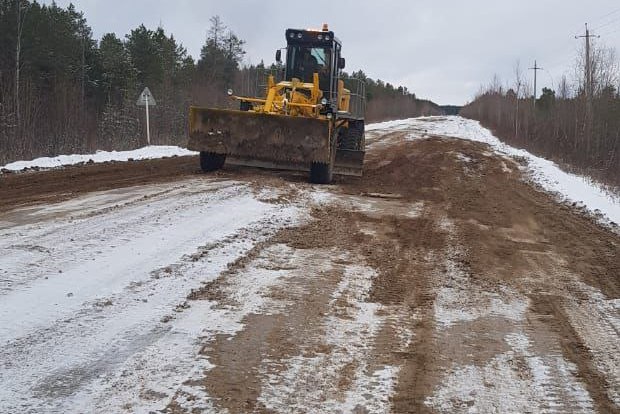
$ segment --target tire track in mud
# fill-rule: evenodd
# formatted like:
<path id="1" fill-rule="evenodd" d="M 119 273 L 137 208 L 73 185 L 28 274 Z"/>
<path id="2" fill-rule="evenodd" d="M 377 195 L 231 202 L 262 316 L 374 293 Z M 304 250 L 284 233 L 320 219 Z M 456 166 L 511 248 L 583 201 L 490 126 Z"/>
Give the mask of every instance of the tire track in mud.
<path id="1" fill-rule="evenodd" d="M 418 268 L 426 266 L 429 272 L 427 243 L 440 245 L 442 236 L 427 217 L 396 217 L 387 213 L 388 209 L 373 207 L 370 213 L 349 210 L 350 206 L 337 205 L 314 210 L 312 222 L 302 228 L 284 230 L 268 243 L 264 243 L 210 285 L 193 295 L 191 299 L 209 298 L 218 300 L 219 306 L 226 306 L 234 294 L 230 289 L 230 278 L 242 277 L 256 270 L 256 266 L 274 246 L 292 251 L 288 256 L 308 254 L 314 259 L 301 263 L 284 265 L 274 258 L 267 260 L 272 271 L 293 270 L 293 275 L 281 287 L 278 283 L 264 292 L 271 305 L 244 318 L 244 329 L 233 337 L 219 336 L 203 351 L 217 367 L 207 373 L 203 385 L 218 407 L 232 412 L 281 410 L 286 406 L 293 406 L 304 412 L 304 408 L 296 405 L 305 400 L 305 409 L 317 410 L 321 403 L 337 407 L 347 406 L 372 412 L 389 412 L 390 400 L 373 400 L 382 394 L 371 390 L 373 386 L 388 387 L 395 382 L 396 374 L 391 367 L 400 366 L 402 357 L 410 353 L 419 322 L 416 308 L 432 308 L 428 297 L 412 295 L 412 286 L 419 283 Z M 281 382 L 296 369 L 296 364 L 314 365 L 313 371 L 323 373 L 323 378 L 314 379 L 313 394 L 294 385 L 299 373 L 288 380 L 288 387 Z M 355 282 L 364 272 L 358 265 L 365 262 L 376 276 L 365 277 Z M 351 390 L 358 389 L 360 393 L 365 389 L 373 397 L 363 398 Z M 334 342 L 334 336 L 343 335 L 344 345 Z M 332 323 L 346 330 L 337 335 Z M 362 286 L 372 280 L 366 295 Z M 367 317 L 377 320 L 369 325 L 363 319 Z M 358 351 L 363 352 L 364 358 L 353 358 Z M 394 201 L 380 201 L 383 206 L 389 206 Z M 360 316 L 359 311 L 371 313 L 364 317 Z M 346 279 L 350 271 L 355 279 Z"/>
<path id="2" fill-rule="evenodd" d="M 324 369 L 338 349 L 327 345 L 325 318 L 337 285 L 343 280 L 347 261 L 364 262 L 377 273 L 365 301 L 379 306 L 377 313 L 384 316 L 373 336 L 364 339 L 369 350 L 364 359 L 367 374 L 392 366 L 390 404 L 381 406 L 385 412 L 465 412 L 470 408 L 511 412 L 530 408 L 558 412 L 612 412 L 618 408 L 609 397 L 609 373 L 600 373 L 590 352 L 565 316 L 557 310 L 550 316 L 539 299 L 562 279 L 562 267 L 575 271 L 570 259 L 544 268 L 537 260 L 568 253 L 575 246 L 574 228 L 585 228 L 596 238 L 579 240 L 588 255 L 576 269 L 596 268 L 597 272 L 575 276 L 597 285 L 613 298 L 618 279 L 602 280 L 615 266 L 610 260 L 618 244 L 612 233 L 599 228 L 522 182 L 515 164 L 489 153 L 483 145 L 461 141 L 432 138 L 373 153 L 365 180 L 346 182 L 328 192 L 329 206 L 314 208 L 311 222 L 303 227 L 285 230 L 260 248 L 262 252 L 278 244 L 297 251 L 333 249 L 322 258 L 304 265 L 305 278 L 298 275 L 264 294 L 280 307 L 272 313 L 264 309 L 245 318 L 243 331 L 232 337 L 218 337 L 204 352 L 219 368 L 206 372 L 201 385 L 220 407 L 233 412 L 279 412 L 295 406 L 300 411 L 317 411 L 316 401 L 344 404 L 359 376 L 359 363 L 350 361 L 337 368 L 337 374 Z M 231 292 L 221 293 L 226 280 L 221 279 L 213 297 L 224 304 Z M 324 377 L 329 383 L 304 376 L 304 369 Z M 372 401 L 363 401 L 353 409 L 368 410 Z M 331 261 L 334 270 L 321 273 L 320 266 Z M 254 257 L 233 270 L 244 273 Z M 572 244 L 555 242 L 570 235 Z M 467 388 L 462 381 L 471 377 L 474 384 Z M 360 306 L 343 302 L 344 309 Z M 294 385 L 282 389 L 283 380 Z M 308 389 L 323 391 L 311 396 Z M 567 287 L 563 294 L 575 294 Z M 296 388 L 299 381 L 308 388 Z M 501 383 L 512 380 L 514 387 Z M 297 405 L 305 398 L 306 406 Z"/>
<path id="3" fill-rule="evenodd" d="M 436 252 L 444 246 L 445 236 L 437 226 L 436 221 L 429 217 L 429 213 L 425 212 L 420 219 L 401 220 L 390 216 L 391 226 L 387 232 L 393 238 L 383 243 L 378 249 L 373 249 L 370 262 L 378 269 L 380 275 L 372 291 L 372 298 L 385 305 L 398 305 L 415 315 L 415 320 L 409 328 L 414 334 L 414 338 L 406 349 L 396 355 L 392 355 L 393 362 L 402 365 L 395 394 L 392 400 L 392 405 L 395 412 L 423 412 L 423 400 L 430 390 L 430 386 L 434 374 L 430 368 L 434 365 L 436 343 L 434 334 L 435 324 L 433 313 L 435 294 L 432 284 L 433 271 L 439 263 L 435 261 Z"/>
<path id="4" fill-rule="evenodd" d="M 617 380 L 611 372 L 603 373 L 593 368 L 595 364 L 591 350 L 583 346 L 582 341 L 564 314 L 565 307 L 552 306 L 553 314 L 550 318 L 541 302 L 542 292 L 559 291 L 567 299 L 578 293 L 567 285 L 565 275 L 578 271 L 580 278 L 605 290 L 607 297 L 617 298 L 618 274 L 613 275 L 618 264 L 608 260 L 619 253 L 617 240 L 612 233 L 596 226 L 562 206 L 550 201 L 550 196 L 536 191 L 521 181 L 518 174 L 503 174 L 497 171 L 498 163 L 474 153 L 465 155 L 476 160 L 474 168 L 468 161 L 469 174 L 463 176 L 445 192 L 448 203 L 446 210 L 457 226 L 460 242 L 466 249 L 465 264 L 472 276 L 484 283 L 485 289 L 510 288 L 517 296 L 530 302 L 527 319 L 512 325 L 517 335 L 522 328 L 529 339 L 528 352 L 514 348 L 510 334 L 503 339 L 530 365 L 525 365 L 523 372 L 533 376 L 529 381 L 542 390 L 542 394 L 532 396 L 532 403 L 539 403 L 539 408 L 559 412 L 613 412 L 619 409 L 609 397 L 609 391 Z M 540 368 L 545 372 L 547 383 L 536 383 Z M 597 234 L 593 239 L 574 237 L 578 234 Z M 552 259 L 566 256 L 565 264 Z M 606 332 L 608 338 L 617 338 L 617 333 Z M 581 307 L 580 301 L 572 301 L 570 306 Z M 552 366 L 557 363 L 560 368 L 554 375 Z M 484 329 L 474 335 L 484 339 Z M 459 406 L 450 405 L 451 410 L 459 411 Z M 476 400 L 467 400 L 467 404 L 478 404 Z M 613 352 L 613 346 L 607 346 L 607 352 Z M 580 262 L 579 266 L 574 265 L 577 256 Z M 488 349 L 491 343 L 480 344 Z M 474 364 L 484 362 L 483 358 Z"/>
<path id="5" fill-rule="evenodd" d="M 590 411 L 613 412 L 619 409 L 608 396 L 617 383 L 613 372 L 600 373 L 593 360 L 604 351 L 613 352 L 613 338 L 617 338 L 617 332 L 602 333 L 609 339 L 593 350 L 583 347 L 578 335 L 565 329 L 554 334 L 553 321 L 543 318 L 544 323 L 531 325 L 525 320 L 497 318 L 505 310 L 516 306 L 526 311 L 530 293 L 548 290 L 563 281 L 562 272 L 577 272 L 579 278 L 601 289 L 605 298 L 618 298 L 618 239 L 613 233 L 594 224 L 589 218 L 581 216 L 523 182 L 515 162 L 490 154 L 482 145 L 456 140 L 429 139 L 384 151 L 367 175 L 369 188 L 405 192 L 413 199 L 424 200 L 436 211 L 444 211 L 456 227 L 456 235 L 443 246 L 444 260 L 451 257 L 450 251 L 457 247 L 465 249 L 451 260 L 468 275 L 461 287 L 462 296 L 484 294 L 493 306 L 488 317 L 476 317 L 471 321 L 450 327 L 451 334 L 437 334 L 437 317 L 423 317 L 415 335 L 426 328 L 425 336 L 415 345 L 420 352 L 416 365 L 407 362 L 417 374 L 416 383 L 429 382 L 421 393 L 406 381 L 403 368 L 398 382 L 400 391 L 394 398 L 394 412 L 460 412 L 482 402 L 466 398 L 458 405 L 427 405 L 432 391 L 446 381 L 445 373 L 459 364 L 483 365 L 508 352 L 515 356 L 508 360 L 523 361 L 522 373 L 540 387 L 542 394 L 529 396 L 548 409 L 570 412 Z M 431 303 L 437 304 L 437 293 L 447 291 L 441 288 L 441 276 L 436 274 L 426 278 L 432 282 L 420 287 Z M 545 257 L 549 254 L 565 256 L 567 265 L 545 269 L 530 261 L 530 256 Z M 528 284 L 525 277 L 533 272 L 545 274 L 544 283 Z M 513 341 L 522 329 L 531 337 L 526 348 Z M 460 311 L 475 310 L 476 304 L 463 300 Z M 501 403 L 501 396 L 491 394 L 484 397 Z M 528 311 L 528 318 L 538 317 L 535 307 Z M 543 347 L 552 343 L 556 356 Z M 569 297 L 576 292 L 567 288 L 564 293 Z M 472 352 L 461 356 L 463 346 Z M 567 352 L 566 343 L 577 352 Z M 571 305 L 581 306 L 578 300 Z"/>
<path id="6" fill-rule="evenodd" d="M 595 366 L 589 354 L 589 349 L 580 338 L 575 328 L 571 324 L 564 309 L 565 305 L 561 297 L 548 295 L 531 295 L 532 303 L 532 312 L 538 317 L 544 320 L 544 327 L 554 334 L 558 341 L 563 355 L 577 366 L 578 377 L 582 380 L 596 407 L 597 412 L 604 413 L 618 412 L 618 408 L 610 398 L 609 391 L 613 387 L 617 389 L 617 384 L 611 384 L 603 374 Z"/>

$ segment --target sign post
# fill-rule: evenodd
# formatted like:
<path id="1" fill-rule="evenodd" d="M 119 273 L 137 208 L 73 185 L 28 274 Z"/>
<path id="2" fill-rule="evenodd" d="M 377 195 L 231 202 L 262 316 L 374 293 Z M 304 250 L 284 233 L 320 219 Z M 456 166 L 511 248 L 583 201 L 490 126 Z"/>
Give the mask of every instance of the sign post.
<path id="1" fill-rule="evenodd" d="M 147 98 L 145 104 L 146 115 L 147 135 L 147 145 L 151 146 L 150 145 L 150 131 L 149 112 L 149 103 Z"/>
<path id="2" fill-rule="evenodd" d="M 149 106 L 155 106 L 156 102 L 150 91 L 148 87 L 145 87 L 138 99 L 136 104 L 139 106 L 145 106 L 146 114 L 147 138 L 147 145 L 150 145 L 150 129 L 149 110 Z"/>

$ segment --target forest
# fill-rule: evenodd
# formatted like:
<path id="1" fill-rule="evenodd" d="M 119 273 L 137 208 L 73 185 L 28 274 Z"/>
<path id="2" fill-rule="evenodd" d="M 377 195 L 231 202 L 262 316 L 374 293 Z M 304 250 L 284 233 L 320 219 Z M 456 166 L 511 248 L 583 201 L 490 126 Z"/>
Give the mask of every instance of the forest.
<path id="1" fill-rule="evenodd" d="M 616 188 L 620 188 L 620 65 L 613 49 L 599 42 L 582 49 L 576 57 L 572 76 L 563 76 L 554 89 L 544 87 L 541 94 L 535 94 L 531 83 L 525 77 L 522 69 L 518 63 L 514 66 L 514 79 L 505 84 L 496 76 L 490 84 L 482 88 L 474 100 L 463 108 L 459 114 L 478 120 L 506 142 L 558 163 L 565 169 L 591 176 Z"/>
<path id="2" fill-rule="evenodd" d="M 183 145 L 186 139 L 188 108 L 191 104 L 227 107 L 233 104 L 224 92 L 230 87 L 242 94 L 262 95 L 267 75 L 279 69 L 272 64 L 245 65 L 243 59 L 245 42 L 217 16 L 211 18 L 205 30 L 205 41 L 198 58 L 190 56 L 180 40 L 160 27 L 150 29 L 141 24 L 123 37 L 111 32 L 96 40 L 84 14 L 71 5 L 65 8 L 52 3 L 47 5 L 27 0 L 0 0 L 0 165 L 15 160 L 69 153 L 82 153 L 97 150 L 126 150 L 146 145 L 144 110 L 136 106 L 138 96 L 145 86 L 149 87 L 158 102 L 151 112 L 151 143 Z M 349 75 L 366 81 L 367 87 L 367 120 L 373 121 L 441 113 L 441 109 L 432 102 L 420 100 L 405 88 L 368 77 L 360 70 Z"/>

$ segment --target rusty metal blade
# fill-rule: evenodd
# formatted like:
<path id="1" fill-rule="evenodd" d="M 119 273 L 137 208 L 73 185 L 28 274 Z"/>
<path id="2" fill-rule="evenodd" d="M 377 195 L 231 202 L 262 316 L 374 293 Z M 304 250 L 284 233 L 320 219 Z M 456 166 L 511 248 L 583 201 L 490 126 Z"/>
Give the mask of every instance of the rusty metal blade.
<path id="1" fill-rule="evenodd" d="M 354 150 L 338 149 L 336 153 L 336 157 L 334 167 L 334 174 L 344 175 L 362 176 L 362 174 L 365 151 Z"/>
<path id="2" fill-rule="evenodd" d="M 299 163 L 309 165 L 313 162 L 329 162 L 330 157 L 329 138 L 329 124 L 327 120 L 243 111 L 190 107 L 190 136 L 188 148 L 192 150 L 213 152 L 242 158 L 274 162 Z"/>

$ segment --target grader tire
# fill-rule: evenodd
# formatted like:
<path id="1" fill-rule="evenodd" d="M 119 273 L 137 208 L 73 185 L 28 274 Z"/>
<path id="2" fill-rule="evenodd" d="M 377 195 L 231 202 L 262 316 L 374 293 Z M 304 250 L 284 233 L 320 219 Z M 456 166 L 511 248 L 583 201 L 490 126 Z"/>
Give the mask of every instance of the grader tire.
<path id="1" fill-rule="evenodd" d="M 314 162 L 311 164 L 310 177 L 310 182 L 316 184 L 330 184 L 332 180 L 333 174 L 333 163 L 328 163 Z"/>
<path id="2" fill-rule="evenodd" d="M 364 133 L 364 121 L 351 120 L 348 127 L 345 131 L 341 139 L 341 144 L 339 148 L 349 150 L 363 150 L 363 144 L 362 144 Z"/>
<path id="3" fill-rule="evenodd" d="M 206 172 L 210 172 L 218 170 L 222 168 L 225 162 L 226 158 L 226 154 L 219 154 L 211 152 L 206 152 L 202 151 L 200 154 L 200 164 L 202 171 Z"/>

